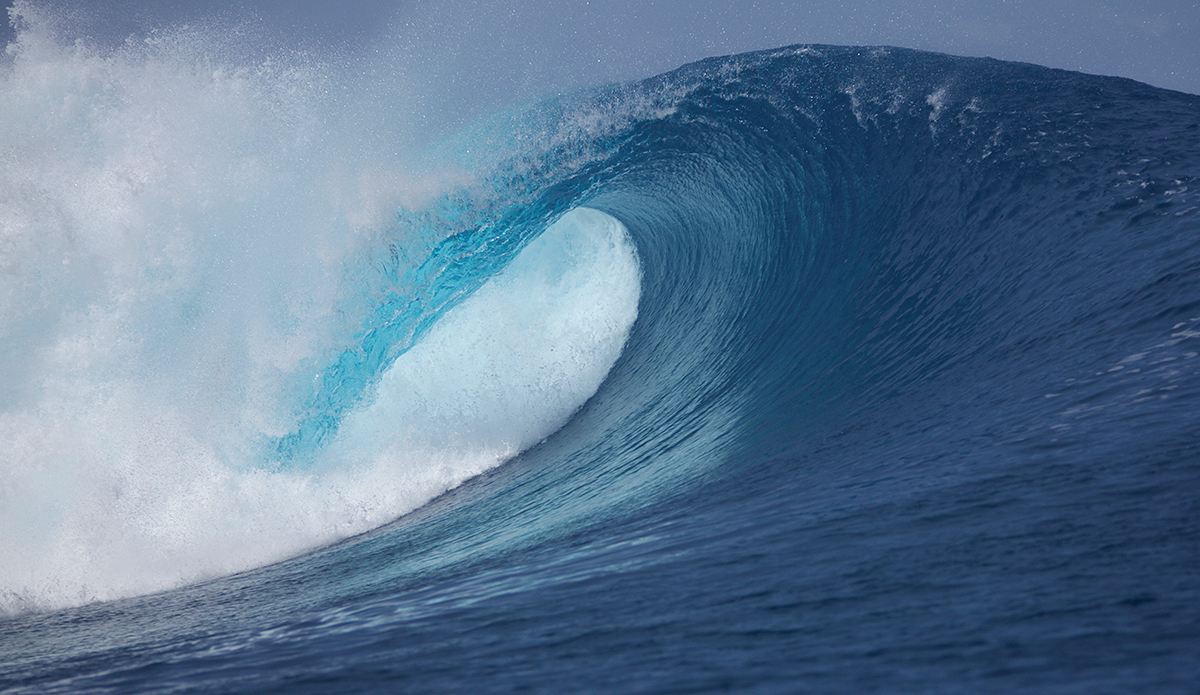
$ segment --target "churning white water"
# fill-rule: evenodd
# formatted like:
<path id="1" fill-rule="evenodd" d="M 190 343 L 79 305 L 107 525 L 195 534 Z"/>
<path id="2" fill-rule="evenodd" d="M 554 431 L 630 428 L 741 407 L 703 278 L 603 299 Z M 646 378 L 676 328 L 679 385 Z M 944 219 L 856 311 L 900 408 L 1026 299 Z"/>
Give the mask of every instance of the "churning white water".
<path id="1" fill-rule="evenodd" d="M 325 66 L 298 58 L 290 63 L 222 59 L 211 41 L 182 31 L 110 52 L 59 43 L 32 10 L 22 7 L 22 32 L 0 77 L 0 390 L 0 612 L 67 605 L 149 592 L 257 566 L 378 526 L 550 435 L 594 393 L 618 356 L 637 312 L 640 284 L 637 256 L 620 222 L 598 211 L 575 209 L 527 246 L 508 267 L 448 313 L 388 369 L 313 464 L 297 471 L 264 459 L 262 443 L 294 429 L 298 383 L 333 355 L 360 316 L 344 311 L 346 270 L 363 250 L 404 235 L 394 227 L 395 210 L 438 193 L 437 176 L 418 176 L 368 144 L 378 137 L 361 131 L 376 103 L 346 101 L 346 92 Z"/>

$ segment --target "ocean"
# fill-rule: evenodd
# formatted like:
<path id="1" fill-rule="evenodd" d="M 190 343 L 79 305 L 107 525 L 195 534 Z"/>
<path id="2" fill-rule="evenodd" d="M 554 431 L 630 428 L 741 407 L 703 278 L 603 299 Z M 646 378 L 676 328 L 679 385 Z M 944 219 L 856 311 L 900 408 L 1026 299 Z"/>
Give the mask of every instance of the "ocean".
<path id="1" fill-rule="evenodd" d="M 414 150 L 398 151 L 400 104 L 310 57 L 244 60 L 215 54 L 183 32 L 104 51 L 58 40 L 33 26 L 22 33 L 0 80 L 0 450 L 0 690 L 6 693 L 487 692 L 602 693 L 1196 693 L 1200 666 L 1200 97 L 1131 82 L 1022 64 L 879 47 L 796 46 L 701 61 L 650 79 L 572 91 L 504 109 Z"/>

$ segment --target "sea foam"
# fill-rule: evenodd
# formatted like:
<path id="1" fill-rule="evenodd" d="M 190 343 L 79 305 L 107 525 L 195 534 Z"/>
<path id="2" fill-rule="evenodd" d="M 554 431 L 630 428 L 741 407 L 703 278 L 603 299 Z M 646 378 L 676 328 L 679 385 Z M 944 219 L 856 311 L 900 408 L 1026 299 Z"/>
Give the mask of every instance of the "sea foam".
<path id="1" fill-rule="evenodd" d="M 401 155 L 369 146 L 380 136 L 361 128 L 378 103 L 346 101 L 346 84 L 330 67 L 308 59 L 238 60 L 210 36 L 180 31 L 106 51 L 57 42 L 50 22 L 22 4 L 18 6 L 20 33 L 0 80 L 0 343 L 6 367 L 0 387 L 0 612 L 57 607 L 160 590 L 269 563 L 387 522 L 553 433 L 596 389 L 615 360 L 636 315 L 639 289 L 638 262 L 622 224 L 598 211 L 575 210 L 530 244 L 509 267 L 445 315 L 385 372 L 312 466 L 291 469 L 265 457 L 263 443 L 296 427 L 298 389 L 345 341 L 371 307 L 345 307 L 344 275 L 367 248 L 406 242 L 394 212 L 439 194 L 456 175 L 415 173 Z"/>

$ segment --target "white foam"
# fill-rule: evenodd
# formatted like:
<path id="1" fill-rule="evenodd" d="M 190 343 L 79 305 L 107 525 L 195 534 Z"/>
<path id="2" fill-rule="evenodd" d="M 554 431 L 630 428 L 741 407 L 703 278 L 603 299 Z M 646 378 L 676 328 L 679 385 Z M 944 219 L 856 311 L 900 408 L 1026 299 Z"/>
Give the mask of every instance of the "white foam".
<path id="1" fill-rule="evenodd" d="M 400 357 L 382 377 L 371 406 L 347 418 L 332 455 L 358 463 L 385 461 L 407 466 L 414 452 L 427 452 L 472 464 L 446 463 L 455 478 L 472 474 L 534 444 L 556 430 L 598 387 L 618 356 L 636 315 L 640 284 L 638 264 L 624 228 L 616 219 L 596 210 L 577 207 L 530 244 L 508 268 L 438 322 L 417 346 Z"/>
<path id="2" fill-rule="evenodd" d="M 323 459 L 312 470 L 271 472 L 257 465 L 262 442 L 295 427 L 296 379 L 329 355 L 362 318 L 339 311 L 342 262 L 379 238 L 399 203 L 438 191 L 372 151 L 364 154 L 357 116 L 338 118 L 346 94 L 327 95 L 335 82 L 318 63 L 219 63 L 210 37 L 164 36 L 108 54 L 54 42 L 28 6 L 17 3 L 25 22 L 10 64 L 0 76 L 0 351 L 6 368 L 0 376 L 0 612 L 62 606 L 145 593 L 261 565 L 378 526 L 550 434 L 593 393 L 617 357 L 636 312 L 639 284 L 636 257 L 620 223 L 595 211 L 575 211 L 526 249 L 506 271 L 452 311 L 386 373 L 368 408 L 353 414 Z"/>

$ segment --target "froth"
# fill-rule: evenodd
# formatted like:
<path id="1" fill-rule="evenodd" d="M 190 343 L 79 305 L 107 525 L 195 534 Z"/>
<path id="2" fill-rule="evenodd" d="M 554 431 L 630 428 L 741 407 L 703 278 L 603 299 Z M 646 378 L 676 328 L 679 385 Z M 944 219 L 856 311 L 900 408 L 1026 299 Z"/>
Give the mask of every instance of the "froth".
<path id="1" fill-rule="evenodd" d="M 596 212 L 578 211 L 528 249 L 503 273 L 450 313 L 390 371 L 316 466 L 305 470 L 273 470 L 260 459 L 263 442 L 291 431 L 301 382 L 338 350 L 361 318 L 343 299 L 348 260 L 388 234 L 397 206 L 440 190 L 364 144 L 363 113 L 346 115 L 345 86 L 317 61 L 224 60 L 214 37 L 183 32 L 105 52 L 58 42 L 36 13 L 19 2 L 21 33 L 0 80 L 0 346 L 6 367 L 0 383 L 0 612 L 63 606 L 149 592 L 268 563 L 386 522 L 553 432 L 595 390 L 617 356 L 637 309 L 637 261 L 619 223 Z"/>

